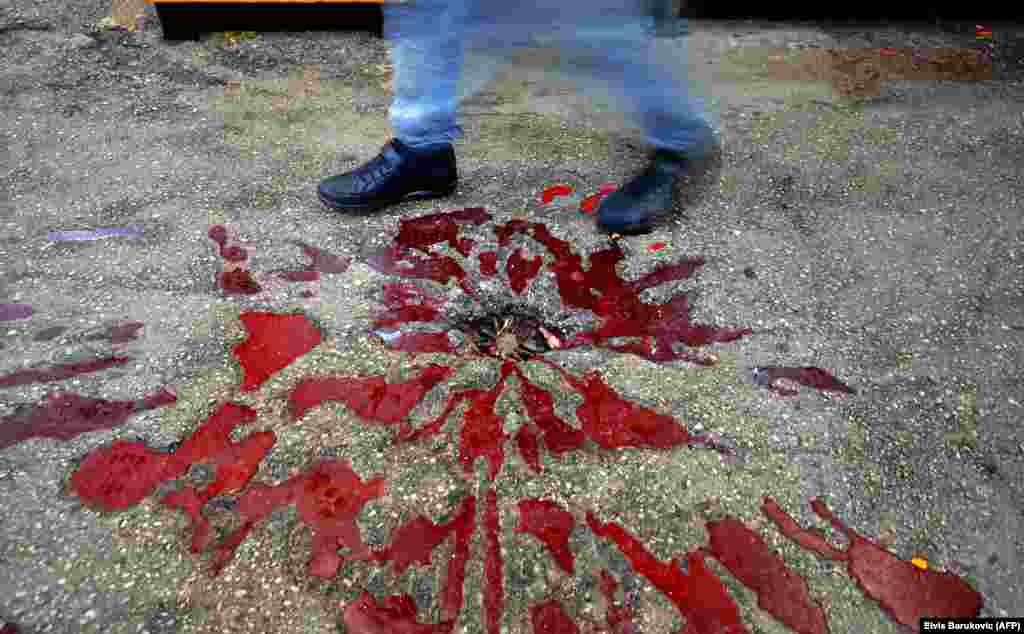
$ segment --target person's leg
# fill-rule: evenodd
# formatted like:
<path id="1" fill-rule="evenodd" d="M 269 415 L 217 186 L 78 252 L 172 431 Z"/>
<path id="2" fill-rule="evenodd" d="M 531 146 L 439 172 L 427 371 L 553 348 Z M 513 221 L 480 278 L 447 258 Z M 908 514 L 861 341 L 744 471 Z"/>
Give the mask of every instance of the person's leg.
<path id="1" fill-rule="evenodd" d="M 394 71 L 394 95 L 389 114 L 393 137 L 381 150 L 378 156 L 354 170 L 325 179 L 318 187 L 319 198 L 326 207 L 340 211 L 376 210 L 408 200 L 446 197 L 455 191 L 458 179 L 456 161 L 452 142 L 464 135 L 456 121 L 458 102 L 458 86 L 463 54 L 461 38 L 465 13 L 471 0 L 415 0 L 401 4 L 389 2 L 383 6 L 385 35 L 391 40 Z"/>
<path id="2" fill-rule="evenodd" d="M 584 91 L 608 97 L 643 133 L 649 146 L 691 157 L 702 154 L 715 134 L 704 101 L 693 90 L 687 77 L 685 40 L 655 38 L 655 21 L 653 16 L 627 13 L 617 21 L 599 16 L 588 16 L 555 32 L 554 42 L 562 54 L 563 68 Z"/>
<path id="3" fill-rule="evenodd" d="M 446 144 L 463 137 L 463 130 L 457 123 L 458 87 L 463 61 L 463 37 L 469 2 L 465 0 L 414 0 L 406 3 L 385 2 L 383 6 L 384 18 L 384 35 L 392 44 L 392 59 L 394 71 L 394 94 L 389 114 L 394 137 L 409 147 L 426 147 L 438 144 Z"/>
<path id="4" fill-rule="evenodd" d="M 673 182 L 686 170 L 687 160 L 703 156 L 712 146 L 716 135 L 702 100 L 691 90 L 687 79 L 684 42 L 656 38 L 654 18 L 650 14 L 630 8 L 619 16 L 590 13 L 556 31 L 553 39 L 562 54 L 563 68 L 583 91 L 604 96 L 644 133 L 646 142 L 652 149 L 651 160 L 646 169 L 603 200 L 598 212 L 598 225 L 607 230 L 620 233 L 648 232 L 655 215 L 672 207 Z"/>

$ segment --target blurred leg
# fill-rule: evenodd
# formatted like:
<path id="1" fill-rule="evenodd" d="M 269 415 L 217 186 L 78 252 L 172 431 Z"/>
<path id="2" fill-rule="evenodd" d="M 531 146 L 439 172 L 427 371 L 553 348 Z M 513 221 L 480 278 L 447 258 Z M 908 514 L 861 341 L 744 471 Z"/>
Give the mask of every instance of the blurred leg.
<path id="1" fill-rule="evenodd" d="M 464 136 L 463 129 L 457 124 L 458 87 L 463 61 L 462 38 L 470 0 L 415 0 L 405 3 L 384 3 L 384 34 L 392 43 L 392 62 L 394 69 L 394 96 L 389 113 L 394 136 L 409 146 L 420 147 L 438 143 L 449 143 Z"/>

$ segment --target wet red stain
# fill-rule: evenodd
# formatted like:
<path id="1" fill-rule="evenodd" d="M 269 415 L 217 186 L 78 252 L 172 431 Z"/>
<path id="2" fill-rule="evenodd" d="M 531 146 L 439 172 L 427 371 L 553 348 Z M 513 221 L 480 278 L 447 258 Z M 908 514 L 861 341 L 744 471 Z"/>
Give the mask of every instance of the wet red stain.
<path id="1" fill-rule="evenodd" d="M 321 343 L 321 335 L 319 329 L 304 316 L 298 314 L 282 315 L 266 312 L 246 312 L 239 316 L 249 335 L 246 340 L 234 348 L 234 354 L 239 361 L 244 371 L 244 379 L 241 387 L 243 391 L 255 390 L 275 373 L 283 369 Z"/>
<path id="2" fill-rule="evenodd" d="M 543 190 L 541 198 L 543 204 L 549 204 L 557 197 L 571 195 L 574 191 L 572 187 L 567 185 L 554 185 Z"/>
<path id="3" fill-rule="evenodd" d="M 708 522 L 706 526 L 710 541 L 709 552 L 728 569 L 730 573 L 758 595 L 758 606 L 799 634 L 828 634 L 829 630 L 824 612 L 811 598 L 806 581 L 789 568 L 781 558 L 773 552 L 760 536 L 735 518 L 728 517 L 721 520 Z"/>
<path id="4" fill-rule="evenodd" d="M 20 409 L 0 420 L 0 450 L 33 437 L 69 440 L 81 434 L 104 429 L 109 429 L 122 425 L 134 414 L 177 402 L 174 394 L 167 390 L 162 390 L 139 401 L 116 401 L 88 398 L 72 393 L 53 393 L 40 403 Z"/>
<path id="5" fill-rule="evenodd" d="M 815 367 L 790 367 L 768 366 L 754 369 L 754 379 L 756 383 L 766 385 L 769 389 L 783 396 L 797 395 L 798 391 L 776 383 L 780 379 L 786 379 L 818 390 L 854 394 L 855 390 L 842 383 L 825 370 Z"/>
<path id="6" fill-rule="evenodd" d="M 131 359 L 127 357 L 109 357 L 109 358 L 58 365 L 40 369 L 20 370 L 0 377 L 0 387 L 10 387 L 42 382 L 62 381 L 73 377 L 97 372 L 128 363 Z"/>
<path id="7" fill-rule="evenodd" d="M 466 568 L 473 547 L 483 557 L 483 622 L 489 633 L 498 633 L 505 608 L 504 570 L 498 497 L 493 486 L 485 493 L 477 538 L 476 497 L 464 497 L 453 519 L 437 524 L 420 515 L 397 527 L 387 545 L 373 549 L 363 541 L 356 519 L 366 504 L 386 494 L 385 480 L 380 475 L 362 480 L 344 460 L 325 460 L 277 485 L 250 482 L 276 440 L 272 432 L 254 432 L 237 442 L 230 438 L 237 428 L 255 420 L 254 410 L 228 403 L 172 454 L 159 454 L 138 443 L 115 444 L 90 454 L 77 474 L 83 499 L 105 508 L 124 508 L 147 496 L 160 481 L 182 477 L 196 461 L 216 464 L 214 482 L 201 491 L 185 486 L 163 500 L 165 505 L 185 511 L 193 525 L 193 551 L 209 550 L 214 540 L 202 508 L 216 494 L 241 492 L 235 511 L 239 527 L 213 547 L 212 574 L 219 573 L 253 529 L 277 510 L 294 504 L 302 521 L 314 534 L 308 573 L 330 579 L 346 560 L 391 565 L 398 576 L 413 564 L 446 566 L 439 598 L 440 624 L 418 624 L 415 603 L 407 594 L 378 599 L 367 593 L 342 608 L 342 621 L 348 632 L 452 632 L 464 603 Z M 342 401 L 364 420 L 397 427 L 395 443 L 416 442 L 442 432 L 455 409 L 465 401 L 461 424 L 445 434 L 458 434 L 458 457 L 467 478 L 482 457 L 492 483 L 503 468 L 505 442 L 513 440 L 530 469 L 540 473 L 542 447 L 555 456 L 584 446 L 587 438 L 604 450 L 631 447 L 664 449 L 711 442 L 692 435 L 671 417 L 625 400 L 593 370 L 578 378 L 544 358 L 584 398 L 576 413 L 581 430 L 557 417 L 550 392 L 528 381 L 513 360 L 503 361 L 498 382 L 491 388 L 452 392 L 439 416 L 415 428 L 407 417 L 428 392 L 454 373 L 454 368 L 433 364 L 405 382 L 388 383 L 384 376 L 310 378 L 299 384 L 289 398 L 294 419 L 325 401 Z M 589 256 L 589 266 L 543 224 L 514 220 L 494 228 L 500 246 L 506 247 L 517 233 L 543 245 L 549 256 L 527 260 L 517 248 L 507 263 L 510 280 L 518 276 L 523 291 L 545 265 L 554 275 L 564 306 L 592 311 L 601 320 L 598 327 L 568 340 L 563 346 L 598 345 L 658 361 L 702 359 L 672 345 L 691 347 L 738 339 L 751 331 L 691 324 L 685 295 L 656 306 L 639 301 L 641 291 L 691 276 L 704 262 L 698 258 L 663 265 L 629 283 L 614 270 L 624 256 L 617 245 Z M 623 527 L 587 513 L 587 524 L 596 537 L 609 539 L 639 573 L 672 602 L 687 621 L 687 634 L 736 634 L 747 631 L 731 598 L 703 560 L 711 554 L 759 596 L 759 605 L 801 634 L 826 632 L 820 610 L 806 594 L 806 586 L 756 534 L 732 518 L 709 524 L 711 544 L 687 552 L 684 569 L 679 560 L 660 561 Z M 403 221 L 395 244 L 370 256 L 370 266 L 381 272 L 444 284 L 456 280 L 470 295 L 473 291 L 458 260 L 428 248 L 441 243 L 468 259 L 475 242 L 458 236 L 460 226 L 482 224 L 492 216 L 476 208 Z M 908 602 L 952 600 L 968 606 L 973 590 L 955 576 L 956 588 L 918 586 L 925 599 L 895 594 L 907 567 L 922 572 L 851 532 L 851 547 L 845 552 L 831 548 L 819 535 L 804 530 L 766 499 L 765 511 L 791 538 L 827 557 L 846 560 L 852 577 L 903 623 L 922 610 L 907 609 Z M 301 316 L 249 312 L 249 338 L 235 350 L 246 374 L 243 389 L 253 389 L 319 343 L 319 332 Z M 518 533 L 531 534 L 543 543 L 559 567 L 572 574 L 575 565 L 567 542 L 575 517 L 550 500 L 520 500 Z M 398 327 L 405 323 L 443 322 L 446 303 L 407 283 L 385 286 L 385 311 L 376 318 L 374 328 Z M 603 569 L 599 582 L 607 603 L 606 624 L 593 631 L 635 634 L 631 608 L 616 605 L 617 581 Z M 494 408 L 513 372 L 528 419 L 511 438 Z M 580 632 L 558 600 L 535 604 L 530 610 L 535 632 Z M 445 332 L 382 335 L 395 350 L 451 352 Z M 485 274 L 491 254 L 496 275 L 497 253 L 478 256 Z M 210 237 L 225 249 L 227 234 L 211 230 Z M 631 344 L 610 345 L 610 338 L 637 337 Z M 433 554 L 450 540 L 443 560 Z"/>
<path id="8" fill-rule="evenodd" d="M 379 603 L 371 593 L 365 591 L 357 600 L 344 607 L 343 620 L 346 632 L 353 634 L 450 634 L 454 627 L 453 621 L 439 624 L 421 624 L 416 621 L 416 606 L 411 596 L 403 595 L 386 597 Z"/>
<path id="9" fill-rule="evenodd" d="M 617 186 L 613 184 L 606 184 L 601 186 L 598 193 L 587 197 L 581 202 L 581 211 L 588 215 L 594 215 L 599 207 L 602 200 L 617 189 Z"/>
<path id="10" fill-rule="evenodd" d="M 280 278 L 293 282 L 311 282 L 320 279 L 320 274 L 340 274 L 346 272 L 352 262 L 350 258 L 338 256 L 327 251 L 299 241 L 293 242 L 302 249 L 305 256 L 309 261 L 303 269 L 280 272 Z"/>
<path id="11" fill-rule="evenodd" d="M 504 565 L 500 540 L 500 526 L 496 491 L 491 487 L 486 495 L 483 521 L 486 545 L 486 558 L 484 564 L 484 573 L 486 585 L 483 595 L 483 601 L 487 631 L 491 634 L 501 634 L 500 622 L 504 609 Z"/>
<path id="12" fill-rule="evenodd" d="M 683 572 L 677 559 L 666 562 L 658 560 L 634 537 L 614 522 L 602 523 L 592 513 L 587 514 L 588 525 L 597 536 L 609 538 L 632 565 L 634 570 L 645 577 L 672 602 L 687 621 L 687 634 L 739 634 L 748 632 L 740 619 L 738 609 L 719 579 L 706 566 L 700 551 L 692 551 L 686 554 L 687 572 Z"/>
<path id="13" fill-rule="evenodd" d="M 526 288 L 528 284 L 540 271 L 543 262 L 543 258 L 539 256 L 529 260 L 523 257 L 521 249 L 516 249 L 508 258 L 506 269 L 510 282 L 510 286 L 517 294 L 521 294 Z"/>
<path id="14" fill-rule="evenodd" d="M 495 276 L 497 273 L 497 253 L 493 251 L 489 251 L 478 254 L 480 265 L 481 274 L 488 277 Z"/>
<path id="15" fill-rule="evenodd" d="M 519 524 L 515 532 L 532 535 L 545 545 L 561 568 L 571 575 L 574 571 L 574 559 L 568 544 L 569 537 L 576 524 L 573 515 L 559 506 L 556 502 L 548 500 L 524 499 L 518 503 Z"/>
<path id="16" fill-rule="evenodd" d="M 902 560 L 883 548 L 868 540 L 839 521 L 820 499 L 811 500 L 812 511 L 847 537 L 849 545 L 845 551 L 837 549 L 829 544 L 820 531 L 803 528 L 770 498 L 765 498 L 762 507 L 763 512 L 776 524 L 781 532 L 804 548 L 830 560 L 846 562 L 848 572 L 865 594 L 876 601 L 897 622 L 919 631 L 919 618 L 972 618 L 978 615 L 983 604 L 982 596 L 958 576 L 932 569 L 922 570 L 908 561 Z"/>
<path id="17" fill-rule="evenodd" d="M 290 413 L 294 419 L 301 418 L 305 413 L 327 401 L 339 401 L 344 403 L 363 419 L 386 425 L 394 425 L 403 421 L 429 390 L 453 374 L 453 369 L 435 364 L 428 367 L 417 377 L 401 383 L 387 383 L 383 376 L 322 378 L 304 380 L 293 389 L 289 398 Z"/>

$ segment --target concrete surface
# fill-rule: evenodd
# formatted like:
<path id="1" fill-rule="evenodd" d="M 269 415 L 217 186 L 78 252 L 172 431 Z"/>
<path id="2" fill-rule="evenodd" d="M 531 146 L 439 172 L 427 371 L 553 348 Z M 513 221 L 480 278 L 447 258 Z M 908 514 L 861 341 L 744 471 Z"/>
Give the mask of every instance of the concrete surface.
<path id="1" fill-rule="evenodd" d="M 576 97 L 546 63 L 544 50 L 525 51 L 465 106 L 466 140 L 457 146 L 461 180 L 457 194 L 448 200 L 408 204 L 374 215 L 345 217 L 322 211 L 313 192 L 318 179 L 368 160 L 388 138 L 387 43 L 362 33 L 265 34 L 233 44 L 220 37 L 170 46 L 152 18 L 135 34 L 93 28 L 111 9 L 100 0 L 42 3 L 0 0 L 0 302 L 32 305 L 33 316 L 0 323 L 0 373 L 106 356 L 114 345 L 88 336 L 116 321 L 144 322 L 141 338 L 117 347 L 130 364 L 65 381 L 0 388 L 0 419 L 58 389 L 106 399 L 135 399 L 168 385 L 178 393 L 178 404 L 138 415 L 117 429 L 84 434 L 68 442 L 34 439 L 0 450 L 0 616 L 27 632 L 338 632 L 338 603 L 385 582 L 366 572 L 325 583 L 303 575 L 309 539 L 286 516 L 259 530 L 222 577 L 210 581 L 188 548 L 182 516 L 158 509 L 153 499 L 117 515 L 89 511 L 66 489 L 68 477 L 84 454 L 117 438 L 140 438 L 154 448 L 179 441 L 225 398 L 252 404 L 273 424 L 289 387 L 306 374 L 374 374 L 405 358 L 385 350 L 367 332 L 385 277 L 359 261 L 368 248 L 391 240 L 402 217 L 482 205 L 500 222 L 516 216 L 542 221 L 582 254 L 608 245 L 589 217 L 572 208 L 540 208 L 541 189 L 563 181 L 587 193 L 627 177 L 644 163 L 642 149 L 613 114 Z M 805 48 L 970 47 L 972 34 L 916 27 L 697 21 L 688 37 L 666 38 L 664 46 L 688 47 L 693 81 L 713 100 L 722 136 L 721 155 L 699 188 L 682 192 L 676 213 L 651 235 L 624 239 L 623 275 L 633 279 L 668 257 L 704 256 L 708 263 L 694 280 L 651 291 L 649 301 L 692 290 L 697 321 L 758 330 L 754 336 L 709 348 L 722 359 L 714 368 L 654 364 L 599 349 L 551 354 L 574 372 L 595 366 L 622 395 L 720 435 L 746 451 L 738 465 L 699 450 L 623 452 L 609 461 L 571 460 L 511 492 L 575 499 L 652 536 L 655 554 L 665 559 L 701 542 L 701 532 L 665 513 L 717 498 L 727 511 L 753 523 L 762 497 L 770 494 L 806 525 L 814 522 L 806 500 L 825 495 L 838 516 L 903 557 L 925 556 L 932 566 L 962 575 L 985 597 L 984 615 L 1024 615 L 1024 433 L 1022 429 L 1024 316 L 1024 135 L 1023 28 L 1003 24 L 994 30 L 1001 56 L 989 80 L 887 80 L 842 95 L 830 79 L 786 80 L 767 74 L 762 52 Z M 250 396 L 235 391 L 241 373 L 229 350 L 244 336 L 236 315 L 252 307 L 307 313 L 325 332 L 325 343 Z M 386 470 L 396 482 L 424 477 L 426 465 L 389 460 L 384 429 L 365 427 L 339 404 L 284 430 L 266 473 L 303 467 L 347 427 L 347 456 L 362 475 Z M 225 297 L 214 283 L 220 264 L 206 230 L 225 222 L 251 246 L 253 271 L 270 272 L 302 263 L 296 238 L 355 260 L 346 274 L 323 277 L 312 300 L 300 296 L 303 285 L 281 284 L 250 298 Z M 833 632 L 895 632 L 900 629 L 843 574 L 777 538 L 774 544 L 822 597 Z M 758 365 L 817 365 L 858 389 L 854 396 L 835 397 L 808 389 L 787 400 L 751 385 L 750 369 Z M 542 596 L 550 559 L 509 530 L 507 564 L 527 577 L 529 590 L 510 591 L 507 627 L 519 632 L 527 601 Z M 139 228 L 142 238 L 55 244 L 49 231 L 128 226 Z M 747 624 L 756 632 L 787 631 L 757 609 L 755 595 L 732 584 Z M 564 315 L 550 282 L 537 284 L 520 300 L 554 319 Z M 671 632 L 657 598 L 640 610 L 643 632 Z M 481 361 L 463 385 L 492 386 L 496 368 Z M 559 393 L 558 408 L 571 420 L 578 397 Z M 423 420 L 443 401 L 438 395 L 413 413 Z M 606 497 L 610 481 L 632 494 Z M 470 616 L 465 631 L 480 631 L 479 616 Z M 402 587 L 419 588 L 418 571 Z"/>

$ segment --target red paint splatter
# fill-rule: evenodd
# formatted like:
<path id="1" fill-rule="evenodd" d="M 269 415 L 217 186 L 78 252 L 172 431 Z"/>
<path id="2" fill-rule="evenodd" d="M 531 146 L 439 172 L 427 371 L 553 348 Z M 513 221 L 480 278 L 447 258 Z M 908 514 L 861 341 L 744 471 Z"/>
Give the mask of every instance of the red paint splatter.
<path id="1" fill-rule="evenodd" d="M 652 244 L 648 246 L 648 251 L 653 253 L 658 252 L 666 248 L 666 244 L 662 242 L 658 242 Z"/>
<path id="2" fill-rule="evenodd" d="M 672 347 L 678 343 L 693 348 L 716 342 L 729 342 L 750 334 L 753 330 L 720 328 L 690 323 L 688 298 L 683 294 L 664 304 L 646 304 L 639 299 L 643 291 L 665 283 L 689 278 L 705 261 L 698 258 L 663 264 L 631 283 L 617 276 L 616 266 L 625 256 L 618 244 L 590 255 L 590 269 L 584 270 L 582 257 L 573 253 L 569 243 L 554 237 L 544 224 L 514 219 L 493 229 L 501 247 L 507 246 L 514 234 L 527 234 L 547 249 L 554 259 L 548 266 L 555 276 L 563 305 L 592 311 L 602 320 L 598 329 L 578 334 L 565 344 L 565 348 L 587 345 L 603 346 L 613 351 L 630 353 L 658 362 L 684 360 L 704 365 L 714 364 L 713 357 L 684 350 L 677 352 Z M 409 237 L 370 257 L 371 266 L 381 272 L 410 278 L 429 279 L 445 285 L 452 278 L 458 279 L 467 293 L 473 294 L 465 279 L 465 273 L 456 261 L 446 255 L 434 254 L 428 259 L 409 256 L 409 246 L 423 247 L 428 242 L 456 239 L 456 222 L 444 223 L 444 236 L 429 232 L 429 239 L 414 240 Z M 521 293 L 537 273 L 533 269 L 542 264 L 536 259 L 528 261 L 518 251 L 509 256 L 508 267 L 513 291 Z M 417 340 L 402 341 L 403 350 L 417 353 Z M 638 339 L 622 345 L 609 345 L 611 338 L 634 338 Z M 435 299 L 423 302 L 440 312 L 445 301 Z M 445 348 L 436 336 L 422 341 L 438 347 L 431 351 Z M 476 219 L 485 218 L 474 213 Z"/>
<path id="3" fill-rule="evenodd" d="M 531 534 L 545 545 L 561 568 L 571 575 L 574 571 L 574 562 L 572 553 L 568 545 L 569 536 L 576 524 L 572 514 L 562 508 L 555 502 L 548 500 L 525 499 L 520 501 L 518 506 L 519 516 L 519 525 L 516 529 L 517 533 Z"/>
<path id="4" fill-rule="evenodd" d="M 469 396 L 472 400 L 464 415 L 460 441 L 460 459 L 467 475 L 472 474 L 473 464 L 477 458 L 485 458 L 489 465 L 489 478 L 493 481 L 500 470 L 504 459 L 503 445 L 508 436 L 503 430 L 503 419 L 495 414 L 494 406 L 502 391 L 508 375 L 515 366 L 510 362 L 504 362 L 500 381 L 490 390 L 469 390 L 463 393 Z"/>
<path id="5" fill-rule="evenodd" d="M 219 285 L 227 294 L 255 294 L 261 292 L 262 288 L 252 277 L 249 271 L 242 269 L 236 269 L 223 272 L 219 275 Z"/>
<path id="6" fill-rule="evenodd" d="M 563 196 L 567 196 L 572 194 L 574 190 L 571 186 L 559 184 L 544 189 L 542 193 L 542 204 L 546 205 L 552 202 L 556 197 Z"/>
<path id="7" fill-rule="evenodd" d="M 591 215 L 595 214 L 602 200 L 619 187 L 613 184 L 606 184 L 601 186 L 598 193 L 585 198 L 581 203 L 581 211 L 586 214 Z"/>
<path id="8" fill-rule="evenodd" d="M 227 229 L 221 225 L 213 225 L 208 231 L 208 237 L 218 244 L 220 257 L 226 262 L 233 263 L 230 269 L 226 267 L 218 276 L 218 284 L 226 294 L 255 294 L 261 292 L 262 288 L 252 277 L 251 273 L 245 268 L 243 263 L 247 260 L 248 255 L 244 248 L 237 246 L 227 246 L 229 238 Z"/>
<path id="9" fill-rule="evenodd" d="M 761 509 L 778 527 L 781 532 L 804 548 L 830 560 L 847 562 L 847 571 L 866 595 L 879 602 L 883 609 L 898 622 L 919 631 L 919 618 L 975 618 L 983 606 L 982 596 L 955 574 L 938 572 L 933 569 L 923 570 L 901 559 L 849 528 L 837 519 L 820 499 L 811 501 L 812 510 L 848 538 L 849 546 L 844 552 L 830 545 L 819 531 L 803 528 L 771 499 L 766 497 Z"/>
<path id="10" fill-rule="evenodd" d="M 165 480 L 165 455 L 154 452 L 141 443 L 116 440 L 109 446 L 98 449 L 87 456 L 71 478 L 71 488 L 87 505 L 107 511 L 121 510 L 133 506 L 153 492 L 158 484 Z"/>
<path id="11" fill-rule="evenodd" d="M 133 414 L 175 402 L 176 398 L 171 392 L 164 390 L 140 401 L 113 401 L 88 398 L 72 393 L 59 393 L 48 396 L 45 400 L 28 408 L 22 408 L 0 420 L 0 450 L 33 437 L 69 440 L 81 434 L 104 429 L 110 429 L 124 424 Z"/>
<path id="12" fill-rule="evenodd" d="M 486 556 L 484 569 L 486 584 L 483 598 L 483 602 L 487 626 L 489 634 L 501 634 L 500 621 L 504 606 L 504 591 L 503 582 L 504 578 L 500 539 L 500 526 L 496 493 L 493 488 L 488 490 L 486 497 L 483 521 L 484 525 L 486 542 Z"/>
<path id="13" fill-rule="evenodd" d="M 543 258 L 538 256 L 529 261 L 522 256 L 522 250 L 517 248 L 508 258 L 506 270 L 509 276 L 510 286 L 517 294 L 521 294 L 525 289 L 528 284 L 539 272 L 543 263 Z"/>
<path id="14" fill-rule="evenodd" d="M 308 566 L 310 575 L 326 578 L 333 577 L 344 560 L 338 553 L 339 548 L 349 548 L 349 559 L 371 559 L 372 555 L 362 539 L 355 519 L 368 501 L 381 497 L 385 491 L 384 479 L 376 477 L 363 482 L 344 460 L 325 460 L 317 464 L 307 473 L 298 475 L 276 486 L 259 484 L 250 486 L 239 500 L 238 512 L 242 517 L 242 525 L 218 545 L 212 568 L 212 574 L 218 574 L 233 557 L 237 548 L 258 524 L 276 510 L 293 503 L 299 516 L 313 531 L 313 554 Z"/>
<path id="15" fill-rule="evenodd" d="M 343 377 L 304 380 L 294 388 L 289 398 L 290 410 L 293 419 L 301 418 L 308 411 L 326 401 L 340 401 L 344 403 L 363 419 L 387 425 L 393 425 L 401 422 L 433 387 L 453 374 L 454 369 L 432 363 L 417 377 L 401 383 L 387 383 L 383 376 L 347 378 Z"/>
<path id="16" fill-rule="evenodd" d="M 602 523 L 592 514 L 588 513 L 587 518 L 588 525 L 597 536 L 611 539 L 637 572 L 645 577 L 674 604 L 687 621 L 687 634 L 745 634 L 747 630 L 740 620 L 738 609 L 720 581 L 706 566 L 700 551 L 687 553 L 686 558 L 688 573 L 684 573 L 678 560 L 674 559 L 667 563 L 657 559 L 635 538 L 615 523 Z"/>
<path id="17" fill-rule="evenodd" d="M 343 611 L 343 621 L 346 632 L 353 634 L 448 634 L 453 631 L 454 621 L 448 621 L 437 624 L 421 624 L 416 621 L 416 608 L 412 597 L 405 595 L 387 597 L 380 603 L 368 592 L 364 591 L 359 599 L 349 604 Z"/>
<path id="18" fill-rule="evenodd" d="M 128 363 L 131 359 L 127 357 L 112 357 L 103 359 L 58 365 L 42 369 L 20 370 L 0 377 L 0 387 L 9 387 L 35 383 L 61 381 L 73 377 L 100 371 Z"/>
<path id="19" fill-rule="evenodd" d="M 790 569 L 781 558 L 773 552 L 759 535 L 734 518 L 728 517 L 721 520 L 708 522 L 706 526 L 710 537 L 710 553 L 728 569 L 732 575 L 758 594 L 758 606 L 799 634 L 828 634 L 829 630 L 824 612 L 811 598 L 806 581 Z"/>
<path id="20" fill-rule="evenodd" d="M 451 212 L 426 215 L 401 221 L 396 242 L 406 248 L 413 248 L 429 254 L 427 247 L 446 241 L 451 248 L 459 252 L 463 257 L 467 257 L 473 244 L 471 240 L 457 238 L 459 225 L 466 224 L 480 225 L 492 217 L 481 207 L 463 209 Z"/>
<path id="21" fill-rule="evenodd" d="M 478 254 L 480 265 L 481 274 L 488 277 L 493 276 L 497 274 L 497 253 L 493 251 L 489 251 Z"/>
<path id="22" fill-rule="evenodd" d="M 775 383 L 779 379 L 787 379 L 806 386 L 825 391 L 853 394 L 856 392 L 838 380 L 825 370 L 815 367 L 789 367 L 769 366 L 754 369 L 754 381 L 765 386 L 783 396 L 797 395 L 798 391 Z"/>
<path id="23" fill-rule="evenodd" d="M 386 328 L 409 322 L 432 322 L 440 316 L 440 310 L 444 302 L 430 296 L 420 288 L 412 284 L 396 284 L 392 283 L 384 285 L 384 293 L 383 300 L 388 310 L 377 315 L 373 324 L 374 328 Z"/>
<path id="24" fill-rule="evenodd" d="M 516 373 L 519 380 L 521 399 L 533 424 L 539 428 L 542 434 L 541 439 L 548 450 L 557 455 L 582 447 L 586 436 L 584 432 L 571 426 L 557 416 L 554 412 L 554 400 L 548 392 L 528 381 L 522 372 L 516 367 Z M 534 471 L 541 472 L 538 459 Z M 529 425 L 523 425 L 522 429 L 529 429 Z M 528 460 L 529 465 L 534 466 L 532 462 Z"/>
<path id="25" fill-rule="evenodd" d="M 239 360 L 244 372 L 243 391 L 250 391 L 256 389 L 272 375 L 289 365 L 297 359 L 310 351 L 321 342 L 321 333 L 304 315 L 279 315 L 267 312 L 248 312 L 241 314 L 240 318 L 249 335 L 245 341 L 234 348 L 234 354 Z"/>
<path id="26" fill-rule="evenodd" d="M 604 596 L 606 605 L 606 621 L 607 627 L 611 634 L 636 634 L 636 628 L 633 622 L 633 610 L 627 605 L 618 606 L 615 597 L 618 587 L 618 583 L 607 570 L 601 569 L 599 579 L 600 590 Z"/>
<path id="27" fill-rule="evenodd" d="M 531 622 L 534 634 L 580 634 L 579 628 L 576 624 L 565 612 L 561 603 L 556 600 L 549 600 L 531 607 Z"/>

